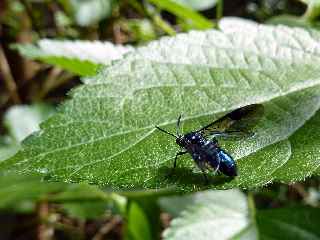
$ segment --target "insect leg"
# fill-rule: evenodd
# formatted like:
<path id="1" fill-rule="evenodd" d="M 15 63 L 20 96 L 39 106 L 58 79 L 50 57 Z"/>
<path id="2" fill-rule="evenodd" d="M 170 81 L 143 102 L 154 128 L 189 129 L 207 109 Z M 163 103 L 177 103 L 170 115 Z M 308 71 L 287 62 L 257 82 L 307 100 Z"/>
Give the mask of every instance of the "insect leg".
<path id="1" fill-rule="evenodd" d="M 221 160 L 220 157 L 217 157 L 218 161 L 218 165 L 215 169 L 214 172 L 214 176 L 216 174 L 219 169 Z"/>
<path id="2" fill-rule="evenodd" d="M 174 167 L 173 168 L 177 167 L 176 166 L 176 161 L 178 157 L 179 156 L 187 153 L 187 151 L 183 151 L 185 152 L 177 152 L 174 160 Z"/>
<path id="3" fill-rule="evenodd" d="M 206 174 L 204 169 L 202 168 L 200 168 L 204 177 L 205 183 L 206 184 L 210 183 L 209 182 Z"/>
<path id="4" fill-rule="evenodd" d="M 205 167 L 206 167 L 204 162 L 197 162 L 197 164 L 201 171 L 204 177 L 205 183 L 205 184 L 209 184 L 207 183 L 209 182 L 205 171 Z"/>

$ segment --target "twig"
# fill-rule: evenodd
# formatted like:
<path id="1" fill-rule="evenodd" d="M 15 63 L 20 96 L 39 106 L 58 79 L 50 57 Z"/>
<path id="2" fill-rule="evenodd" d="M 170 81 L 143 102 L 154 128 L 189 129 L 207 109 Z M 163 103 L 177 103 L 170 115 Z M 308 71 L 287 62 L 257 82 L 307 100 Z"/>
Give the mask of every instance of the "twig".
<path id="1" fill-rule="evenodd" d="M 304 199 L 308 197 L 308 192 L 306 192 L 302 184 L 296 183 L 289 185 L 298 195 Z"/>
<path id="2" fill-rule="evenodd" d="M 49 92 L 54 90 L 56 89 L 67 82 L 71 80 L 74 76 L 73 74 L 66 72 L 64 72 L 61 68 L 55 67 L 51 69 L 41 89 L 38 94 L 34 95 L 35 96 L 31 99 L 34 101 L 37 101 L 42 99 L 46 97 Z"/>
<path id="3" fill-rule="evenodd" d="M 51 240 L 53 236 L 54 232 L 54 231 L 53 227 L 49 226 L 50 225 L 46 223 L 46 221 L 49 217 L 50 213 L 49 205 L 47 201 L 42 201 L 38 203 L 37 208 L 37 212 L 39 221 L 38 230 L 38 240 Z"/>
<path id="4" fill-rule="evenodd" d="M 13 77 L 11 73 L 10 67 L 6 58 L 2 45 L 0 43 L 0 70 L 2 73 L 3 78 L 5 82 L 7 88 L 14 103 L 17 104 L 21 103 L 21 100 L 17 91 L 17 86 Z"/>
<path id="5" fill-rule="evenodd" d="M 55 86 L 57 84 L 58 78 L 62 71 L 62 69 L 55 67 L 53 67 L 48 74 L 48 76 L 45 81 L 41 89 L 37 95 L 36 96 L 34 100 L 40 100 L 44 98 Z"/>
<path id="6" fill-rule="evenodd" d="M 20 0 L 20 1 L 24 6 L 26 10 L 27 15 L 29 16 L 31 23 L 37 33 L 41 36 L 42 34 L 41 35 L 41 30 L 38 24 L 38 22 L 35 17 L 33 13 L 33 12 L 32 8 L 27 0 Z"/>
<path id="7" fill-rule="evenodd" d="M 102 226 L 92 239 L 93 240 L 100 240 L 104 239 L 104 236 L 109 233 L 112 229 L 120 223 L 121 223 L 121 219 L 122 220 L 120 216 L 115 216 L 108 222 Z"/>

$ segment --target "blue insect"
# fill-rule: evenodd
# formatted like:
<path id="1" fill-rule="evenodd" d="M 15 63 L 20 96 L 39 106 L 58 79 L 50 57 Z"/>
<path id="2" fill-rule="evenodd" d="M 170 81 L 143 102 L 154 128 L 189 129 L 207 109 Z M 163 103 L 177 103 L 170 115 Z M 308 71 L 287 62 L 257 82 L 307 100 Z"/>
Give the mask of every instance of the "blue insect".
<path id="1" fill-rule="evenodd" d="M 233 177 L 238 176 L 236 163 L 232 156 L 219 146 L 218 139 L 233 140 L 240 140 L 255 135 L 250 130 L 257 124 L 264 112 L 264 107 L 260 104 L 253 104 L 235 110 L 227 114 L 221 118 L 196 131 L 190 132 L 186 134 L 181 134 L 181 114 L 177 121 L 177 133 L 175 135 L 157 126 L 155 127 L 161 131 L 176 138 L 176 143 L 181 147 L 181 151 L 176 154 L 173 168 L 175 168 L 178 156 L 188 153 L 190 154 L 195 162 L 202 172 L 206 182 L 208 182 L 206 174 L 206 169 L 212 170 L 216 173 L 222 173 L 228 176 Z"/>

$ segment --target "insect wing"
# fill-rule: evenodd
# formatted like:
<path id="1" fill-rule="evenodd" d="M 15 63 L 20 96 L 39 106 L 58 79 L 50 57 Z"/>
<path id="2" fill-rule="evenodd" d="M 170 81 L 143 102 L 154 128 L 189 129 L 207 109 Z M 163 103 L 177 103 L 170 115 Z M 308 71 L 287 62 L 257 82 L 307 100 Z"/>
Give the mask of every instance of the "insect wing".
<path id="1" fill-rule="evenodd" d="M 198 130 L 203 136 L 208 137 L 212 136 L 219 137 L 232 140 L 238 140 L 252 136 L 254 134 L 250 130 L 256 125 L 263 115 L 264 111 L 263 105 L 259 104 L 253 104 L 235 110 L 227 114 L 221 118 L 217 120 Z"/>
<path id="2" fill-rule="evenodd" d="M 213 136 L 222 139 L 227 140 L 231 140 L 235 141 L 240 140 L 251 137 L 255 134 L 253 132 L 235 131 L 226 131 L 222 132 L 218 131 L 211 131 L 208 136 Z"/>

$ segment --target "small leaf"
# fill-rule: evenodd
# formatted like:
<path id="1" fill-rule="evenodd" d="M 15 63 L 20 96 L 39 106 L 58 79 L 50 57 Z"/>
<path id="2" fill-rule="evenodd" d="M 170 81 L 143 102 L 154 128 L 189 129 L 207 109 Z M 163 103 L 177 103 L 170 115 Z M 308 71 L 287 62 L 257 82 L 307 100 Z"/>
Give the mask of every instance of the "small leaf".
<path id="1" fill-rule="evenodd" d="M 217 239 L 238 239 L 242 236 L 248 236 L 242 239 L 257 239 L 257 233 L 254 219 L 252 219 L 246 196 L 238 190 L 230 190 L 226 191 L 211 191 L 201 192 L 191 195 L 183 197 L 164 198 L 159 202 L 168 207 L 172 210 L 172 206 L 180 205 L 179 208 L 184 210 L 178 216 L 172 220 L 169 228 L 164 231 L 163 236 L 165 240 L 173 239 L 177 239 L 181 240 L 186 239 L 196 239 L 200 240 Z"/>
<path id="2" fill-rule="evenodd" d="M 31 59 L 39 60 L 50 64 L 55 65 L 79 75 L 84 76 L 90 76 L 96 74 L 98 68 L 100 64 L 110 64 L 111 61 L 122 58 L 125 53 L 133 50 L 133 47 L 127 47 L 106 42 L 73 41 L 66 41 L 43 39 L 38 42 L 37 46 L 28 44 L 24 45 L 18 44 L 13 45 L 13 48 L 17 49 L 20 54 Z"/>

